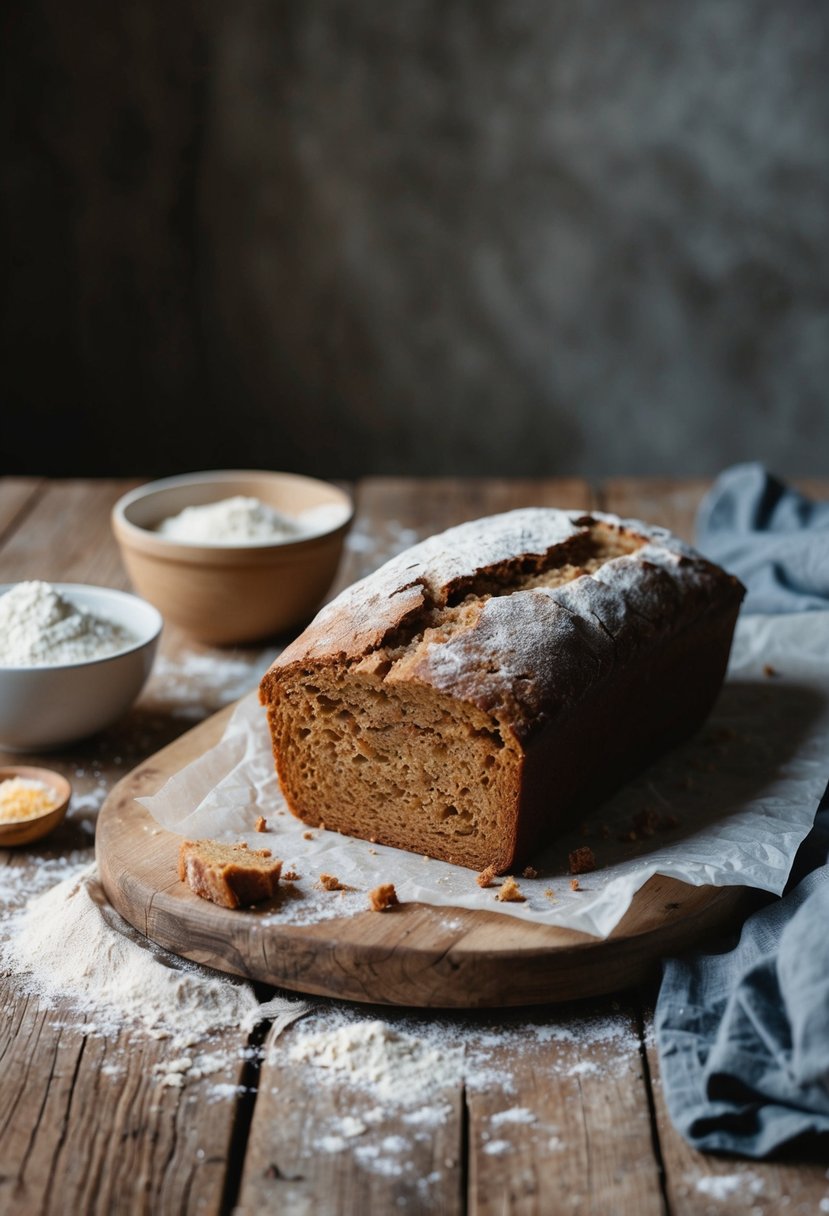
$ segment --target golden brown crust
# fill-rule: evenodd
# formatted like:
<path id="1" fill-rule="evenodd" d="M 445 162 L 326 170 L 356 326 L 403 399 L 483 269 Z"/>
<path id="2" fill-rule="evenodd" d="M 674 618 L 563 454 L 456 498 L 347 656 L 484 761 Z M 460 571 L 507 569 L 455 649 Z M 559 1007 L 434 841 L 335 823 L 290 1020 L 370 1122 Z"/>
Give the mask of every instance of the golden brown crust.
<path id="1" fill-rule="evenodd" d="M 742 591 L 740 584 L 661 529 L 606 516 L 530 509 L 473 522 L 417 545 L 335 599 L 264 675 L 259 694 L 267 709 L 280 785 L 292 812 L 307 822 L 482 870 L 503 873 L 529 860 L 538 844 L 701 723 L 721 683 Z"/>
<path id="2" fill-rule="evenodd" d="M 247 844 L 225 844 L 211 840 L 185 841 L 180 845 L 178 861 L 178 877 L 199 896 L 223 907 L 237 909 L 272 898 L 276 891 L 283 864 L 281 860 L 273 859 L 270 850 L 249 850 Z"/>

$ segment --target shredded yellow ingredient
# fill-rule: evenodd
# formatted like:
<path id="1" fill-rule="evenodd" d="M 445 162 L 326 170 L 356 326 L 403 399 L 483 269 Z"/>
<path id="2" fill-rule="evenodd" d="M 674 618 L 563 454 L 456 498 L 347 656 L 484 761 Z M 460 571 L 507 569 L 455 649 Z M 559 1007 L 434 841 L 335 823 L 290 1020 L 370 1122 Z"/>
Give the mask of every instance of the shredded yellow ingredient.
<path id="1" fill-rule="evenodd" d="M 35 818 L 53 809 L 57 804 L 58 800 L 53 790 L 42 782 L 21 778 L 10 778 L 0 782 L 0 822 L 19 822 Z"/>

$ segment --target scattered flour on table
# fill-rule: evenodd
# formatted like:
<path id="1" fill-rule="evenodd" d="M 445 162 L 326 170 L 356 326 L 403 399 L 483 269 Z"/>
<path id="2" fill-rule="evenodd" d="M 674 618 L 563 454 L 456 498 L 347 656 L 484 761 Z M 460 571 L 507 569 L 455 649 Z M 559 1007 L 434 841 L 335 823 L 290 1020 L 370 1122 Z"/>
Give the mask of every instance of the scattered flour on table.
<path id="1" fill-rule="evenodd" d="M 349 1152 L 364 1169 L 394 1177 L 414 1172 L 417 1144 L 434 1144 L 435 1131 L 451 1120 L 456 1110 L 451 1091 L 481 1094 L 501 1105 L 487 1116 L 481 1135 L 483 1151 L 494 1156 L 513 1151 L 529 1136 L 551 1151 L 565 1148 L 556 1127 L 527 1106 L 513 1104 L 515 1065 L 525 1059 L 527 1067 L 550 1076 L 600 1076 L 638 1068 L 639 1037 L 624 1016 L 584 1018 L 553 1025 L 506 1016 L 502 1022 L 391 1014 L 372 1018 L 348 1008 L 322 1004 L 269 1049 L 268 1060 L 276 1079 L 271 1092 L 280 1094 L 279 1077 L 292 1075 L 297 1067 L 307 1070 L 309 1087 L 330 1087 L 339 1095 L 350 1094 L 351 1115 L 321 1117 L 311 1149 L 318 1153 Z M 590 1068 L 585 1068 L 584 1049 L 591 1053 Z"/>
<path id="2" fill-rule="evenodd" d="M 495 1140 L 484 1144 L 483 1152 L 489 1155 L 498 1155 L 510 1151 L 512 1145 L 510 1141 L 502 1140 Z"/>
<path id="3" fill-rule="evenodd" d="M 147 694 L 156 702 L 168 703 L 174 716 L 185 719 L 199 719 L 235 701 L 255 688 L 277 653 L 272 647 L 254 650 L 238 657 L 187 650 L 172 658 L 163 655 L 157 656 Z"/>
<path id="4" fill-rule="evenodd" d="M 95 875 L 95 865 L 88 865 L 9 914 L 3 926 L 7 937 L 0 947 L 0 963 L 14 974 L 18 989 L 31 993 L 46 1008 L 65 1002 L 87 1018 L 84 1030 L 111 1037 L 128 1025 L 182 1048 L 199 1044 L 211 1034 L 229 1027 L 251 1026 L 262 1017 L 262 1009 L 248 984 L 221 977 L 152 947 L 123 921 L 107 902 Z M 162 1085 L 181 1085 L 184 1075 L 193 1075 L 196 1060 L 189 1051 L 163 1064 Z M 299 1002 L 282 1002 L 283 1020 L 293 1011 L 298 1017 L 306 1008 Z M 200 1076 L 210 1070 L 202 1059 Z"/>
<path id="5" fill-rule="evenodd" d="M 536 1116 L 532 1111 L 525 1107 L 514 1107 L 496 1113 L 492 1115 L 490 1121 L 494 1127 L 504 1124 L 522 1124 L 534 1123 L 536 1120 Z"/>
<path id="6" fill-rule="evenodd" d="M 755 1197 L 764 1191 L 764 1180 L 756 1174 L 749 1172 L 740 1174 L 720 1175 L 713 1175 L 701 1177 L 696 1180 L 696 1190 L 712 1199 L 724 1201 L 741 1192 L 747 1192 Z"/>
<path id="7" fill-rule="evenodd" d="M 89 850 L 76 849 L 55 857 L 40 857 L 36 867 L 16 863 L 10 858 L 5 865 L 0 865 L 0 922 L 6 919 L 11 911 L 26 901 L 61 882 L 74 879 L 88 869 L 90 862 Z"/>
<path id="8" fill-rule="evenodd" d="M 345 540 L 346 548 L 356 554 L 366 554 L 370 556 L 372 569 L 413 545 L 423 538 L 416 530 L 403 526 L 396 519 L 384 520 L 380 525 L 376 521 L 370 525 L 366 522 L 358 522 L 351 530 Z"/>
<path id="9" fill-rule="evenodd" d="M 437 1088 L 458 1084 L 462 1075 L 463 1051 L 457 1048 L 442 1051 L 411 1035 L 397 1031 L 384 1021 L 376 1020 L 343 1025 L 334 1030 L 301 1038 L 287 1050 L 293 1061 L 312 1064 L 317 1069 L 328 1069 L 369 1086 L 378 1099 L 403 1105 L 416 1105 Z"/>
<path id="10" fill-rule="evenodd" d="M 0 597 L 0 664 L 15 667 L 44 666 L 70 664 L 104 657 L 125 649 L 137 641 L 135 636 L 116 622 L 100 617 L 77 606 L 48 583 L 36 579 L 19 583 Z"/>

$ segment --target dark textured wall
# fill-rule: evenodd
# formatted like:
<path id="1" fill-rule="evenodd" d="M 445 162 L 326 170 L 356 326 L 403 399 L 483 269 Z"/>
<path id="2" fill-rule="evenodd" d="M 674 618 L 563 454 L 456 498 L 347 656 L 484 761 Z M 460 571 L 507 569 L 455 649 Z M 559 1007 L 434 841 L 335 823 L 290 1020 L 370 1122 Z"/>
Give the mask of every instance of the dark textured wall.
<path id="1" fill-rule="evenodd" d="M 316 472 L 705 473 L 735 459 L 760 458 L 787 472 L 826 473 L 829 428 L 829 7 L 820 0 L 702 0 L 689 6 L 656 0 L 397 3 L 248 0 L 202 6 L 139 0 L 128 6 L 36 0 L 11 12 L 3 40 L 6 93 L 3 216 L 8 248 L 3 321 L 4 417 L 0 447 L 4 471 L 159 473 L 202 466 L 263 465 Z"/>

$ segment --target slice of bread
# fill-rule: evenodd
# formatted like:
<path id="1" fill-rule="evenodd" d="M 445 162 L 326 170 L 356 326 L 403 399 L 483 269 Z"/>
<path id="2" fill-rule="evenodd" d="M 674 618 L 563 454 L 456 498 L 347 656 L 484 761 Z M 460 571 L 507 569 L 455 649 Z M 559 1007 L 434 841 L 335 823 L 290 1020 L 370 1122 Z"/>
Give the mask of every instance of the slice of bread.
<path id="1" fill-rule="evenodd" d="M 270 850 L 250 850 L 246 843 L 225 844 L 211 840 L 185 841 L 180 845 L 177 876 L 199 896 L 221 906 L 232 909 L 248 906 L 274 897 L 280 877 L 283 861 L 272 857 Z"/>

